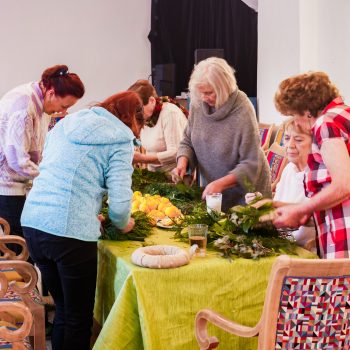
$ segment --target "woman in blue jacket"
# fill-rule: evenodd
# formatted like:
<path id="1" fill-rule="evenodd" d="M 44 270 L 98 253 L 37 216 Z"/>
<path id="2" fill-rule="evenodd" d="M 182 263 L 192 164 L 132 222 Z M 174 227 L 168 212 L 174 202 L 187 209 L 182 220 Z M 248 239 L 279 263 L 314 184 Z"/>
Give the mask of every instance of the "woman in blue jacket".
<path id="1" fill-rule="evenodd" d="M 97 241 L 100 235 L 100 224 L 98 217 L 101 207 L 102 197 L 108 192 L 109 204 L 109 215 L 114 225 L 126 233 L 133 228 L 134 222 L 130 215 L 132 194 L 131 183 L 134 137 L 138 137 L 144 122 L 141 101 L 136 93 L 132 91 L 115 94 L 96 106 L 69 115 L 56 125 L 48 135 L 43 154 L 43 159 L 40 165 L 40 174 L 35 180 L 24 207 L 21 222 L 31 256 L 41 271 L 43 280 L 55 301 L 56 309 L 52 339 L 53 350 L 70 349 L 89 350 L 95 291 L 97 263 Z"/>

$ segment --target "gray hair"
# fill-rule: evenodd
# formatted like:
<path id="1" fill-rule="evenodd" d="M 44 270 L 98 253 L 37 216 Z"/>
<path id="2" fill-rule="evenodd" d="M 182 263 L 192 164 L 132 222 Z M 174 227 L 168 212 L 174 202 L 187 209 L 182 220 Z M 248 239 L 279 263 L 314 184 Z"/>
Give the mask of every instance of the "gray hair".
<path id="1" fill-rule="evenodd" d="M 234 69 L 224 59 L 215 57 L 210 57 L 198 63 L 194 68 L 191 75 L 189 83 L 190 98 L 191 106 L 198 107 L 201 101 L 201 97 L 198 91 L 198 85 L 209 84 L 213 89 L 216 95 L 216 103 L 215 107 L 218 108 L 222 106 L 233 92 L 237 90 L 237 86 Z"/>

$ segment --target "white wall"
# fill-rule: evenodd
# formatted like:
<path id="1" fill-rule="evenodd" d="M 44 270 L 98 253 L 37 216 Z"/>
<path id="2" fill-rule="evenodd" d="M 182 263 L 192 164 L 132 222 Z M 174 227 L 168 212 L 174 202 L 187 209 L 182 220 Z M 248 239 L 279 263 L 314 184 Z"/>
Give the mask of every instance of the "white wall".
<path id="1" fill-rule="evenodd" d="M 273 103 L 273 97 L 280 81 L 289 76 L 310 70 L 321 70 L 327 73 L 340 90 L 344 98 L 350 103 L 350 66 L 349 62 L 350 52 L 350 22 L 347 17 L 350 10 L 350 0 L 259 0 L 258 27 L 259 38 L 258 51 L 258 100 L 259 120 L 263 122 L 280 124 L 283 119 L 276 110 Z"/>
<path id="2" fill-rule="evenodd" d="M 0 39 L 1 43 L 0 62 L 0 96 L 10 89 L 19 84 L 40 79 L 41 74 L 44 69 L 55 64 L 67 64 L 72 72 L 78 73 L 86 87 L 86 92 L 84 96 L 72 109 L 73 110 L 103 99 L 116 92 L 127 89 L 134 81 L 140 78 L 147 78 L 151 72 L 151 65 L 150 44 L 147 37 L 150 30 L 151 16 L 151 0 L 62 0 L 58 1 L 46 0 L 0 0 Z"/>
<path id="3" fill-rule="evenodd" d="M 258 108 L 259 121 L 273 124 L 278 117 L 273 104 L 273 97 L 277 86 L 280 80 L 289 75 L 298 73 L 299 69 L 300 46 L 299 45 L 299 11 L 298 0 L 259 0 L 258 25 L 258 82 L 257 86 Z"/>

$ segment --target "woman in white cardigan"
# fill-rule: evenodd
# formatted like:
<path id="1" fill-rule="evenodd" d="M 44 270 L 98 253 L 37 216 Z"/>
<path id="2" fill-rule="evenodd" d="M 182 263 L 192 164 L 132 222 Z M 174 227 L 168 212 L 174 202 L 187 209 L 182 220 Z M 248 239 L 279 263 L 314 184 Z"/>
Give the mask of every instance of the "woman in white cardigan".
<path id="1" fill-rule="evenodd" d="M 146 155 L 135 151 L 134 159 L 134 163 L 140 163 L 147 164 L 148 170 L 153 171 L 170 171 L 176 167 L 176 156 L 179 144 L 182 138 L 184 129 L 187 123 L 187 111 L 181 106 L 168 97 L 158 97 L 155 88 L 146 80 L 138 80 L 128 89 L 137 92 L 143 101 L 144 107 L 144 117 L 146 124 L 142 130 L 140 136 L 142 146 L 146 151 Z"/>

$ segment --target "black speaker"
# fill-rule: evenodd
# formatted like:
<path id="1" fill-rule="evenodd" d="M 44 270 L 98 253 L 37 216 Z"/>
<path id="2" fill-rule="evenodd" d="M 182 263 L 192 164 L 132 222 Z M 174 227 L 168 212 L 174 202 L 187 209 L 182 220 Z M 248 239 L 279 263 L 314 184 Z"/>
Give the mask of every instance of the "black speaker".
<path id="1" fill-rule="evenodd" d="M 166 96 L 175 97 L 176 93 L 175 92 L 175 64 L 157 64 L 153 69 L 153 84 L 159 96 Z"/>
<path id="2" fill-rule="evenodd" d="M 196 64 L 205 59 L 211 57 L 215 57 L 224 58 L 224 49 L 196 49 L 194 53 L 194 58 L 195 64 Z"/>

